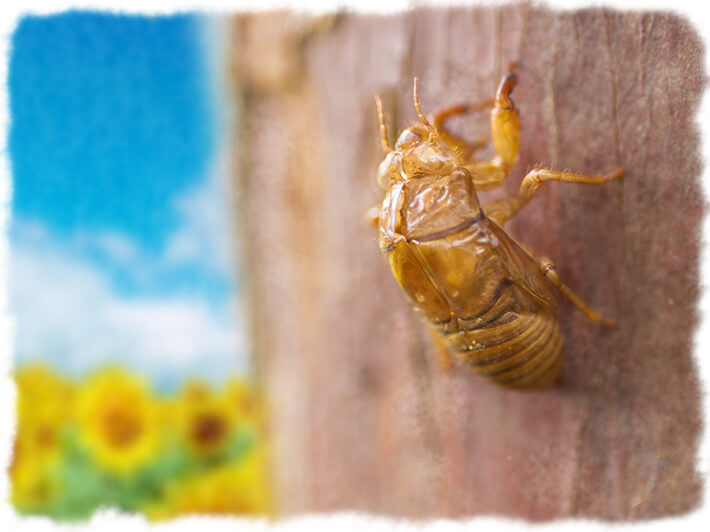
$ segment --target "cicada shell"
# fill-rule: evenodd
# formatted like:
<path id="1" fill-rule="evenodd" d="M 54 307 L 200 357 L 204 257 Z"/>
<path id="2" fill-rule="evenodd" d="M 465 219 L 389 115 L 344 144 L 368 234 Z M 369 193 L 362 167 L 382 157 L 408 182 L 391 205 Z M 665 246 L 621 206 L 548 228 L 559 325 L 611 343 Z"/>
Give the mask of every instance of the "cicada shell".
<path id="1" fill-rule="evenodd" d="M 516 82 L 516 75 L 510 71 L 502 80 L 493 101 L 475 106 L 456 106 L 437 113 L 431 123 L 421 111 L 414 83 L 414 103 L 419 116 L 419 123 L 402 131 L 393 149 L 388 145 L 381 101 L 377 98 L 383 147 L 387 153 L 378 170 L 378 182 L 387 191 L 378 216 L 380 249 L 388 255 L 392 272 L 416 311 L 426 319 L 447 351 L 466 363 L 474 372 L 499 385 L 521 389 L 545 388 L 553 385 L 561 370 L 563 338 L 552 310 L 557 304 L 555 288 L 589 318 L 608 326 L 616 325 L 585 304 L 559 279 L 554 265 L 549 259 L 531 255 L 503 230 L 503 225 L 529 201 L 543 182 L 551 180 L 602 185 L 621 176 L 621 168 L 607 175 L 588 176 L 544 169 L 533 170 L 523 179 L 518 194 L 481 206 L 476 190 L 492 188 L 501 184 L 517 161 L 519 141 L 518 112 L 509 96 Z M 444 127 L 447 117 L 490 104 L 492 140 L 497 155 L 491 160 L 477 160 L 473 157 L 477 147 L 453 135 Z"/>

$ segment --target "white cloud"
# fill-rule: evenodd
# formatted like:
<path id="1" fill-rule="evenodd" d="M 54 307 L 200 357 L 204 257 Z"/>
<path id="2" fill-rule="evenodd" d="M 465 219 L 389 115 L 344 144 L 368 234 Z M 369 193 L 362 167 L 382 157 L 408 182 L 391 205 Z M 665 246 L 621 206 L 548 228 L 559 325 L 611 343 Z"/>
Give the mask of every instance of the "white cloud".
<path id="1" fill-rule="evenodd" d="M 198 294 L 169 297 L 127 297 L 114 288 L 108 273 L 85 258 L 87 250 L 94 251 L 149 287 L 152 280 L 178 266 L 195 266 L 217 276 L 234 277 L 227 184 L 228 166 L 226 159 L 220 158 L 204 182 L 177 197 L 174 204 L 179 221 L 177 230 L 169 237 L 161 254 L 151 256 L 127 235 L 113 231 L 83 229 L 63 239 L 53 234 L 40 222 L 16 220 L 10 253 L 9 276 L 11 311 L 15 319 L 15 351 L 20 362 L 40 358 L 72 374 L 79 374 L 105 363 L 120 363 L 150 374 L 157 380 L 170 376 L 191 375 L 213 378 L 248 368 L 240 303 L 228 293 L 224 305 L 210 304 Z"/>
<path id="2" fill-rule="evenodd" d="M 140 258 L 140 252 L 134 241 L 122 233 L 113 231 L 87 231 L 85 230 L 78 233 L 75 239 L 77 244 L 95 248 L 114 262 L 118 264 L 127 265 L 135 264 Z"/>
<path id="3" fill-rule="evenodd" d="M 216 318 L 205 305 L 191 301 L 179 300 L 141 300 L 137 301 L 116 301 L 105 308 L 104 319 L 116 330 L 131 332 L 130 345 L 140 345 L 145 353 L 164 353 L 168 363 L 185 364 L 197 359 L 208 361 L 204 357 L 216 354 L 233 352 L 235 347 L 235 330 Z"/>
<path id="4" fill-rule="evenodd" d="M 163 372 L 176 375 L 197 373 L 207 378 L 246 370 L 247 351 L 238 308 L 233 304 L 216 308 L 194 298 L 127 298 L 115 292 L 104 274 L 98 269 L 64 251 L 60 245 L 45 234 L 42 238 L 31 242 L 15 242 L 11 249 L 10 274 L 10 293 L 16 326 L 15 348 L 21 362 L 40 358 L 72 374 L 80 374 L 104 363 L 120 363 L 159 378 Z"/>
<path id="5" fill-rule="evenodd" d="M 166 266 L 199 263 L 217 274 L 233 276 L 234 254 L 232 220 L 230 216 L 233 207 L 228 180 L 229 176 L 229 166 L 228 153 L 225 149 L 216 160 L 206 179 L 177 198 L 174 205 L 181 222 L 177 230 L 167 241 L 163 255 L 163 261 Z"/>
<path id="6" fill-rule="evenodd" d="M 210 275 L 231 279 L 237 275 L 232 214 L 233 204 L 229 182 L 229 156 L 227 150 L 222 150 L 203 179 L 193 186 L 178 194 L 170 203 L 177 221 L 177 229 L 168 236 L 161 250 L 147 250 L 128 234 L 105 228 L 81 228 L 61 240 L 61 245 L 44 224 L 36 220 L 23 219 L 13 221 L 14 242 L 54 243 L 55 247 L 68 251 L 72 251 L 77 255 L 100 257 L 105 262 L 119 267 L 142 286 L 150 286 L 150 281 L 177 267 L 194 267 Z"/>

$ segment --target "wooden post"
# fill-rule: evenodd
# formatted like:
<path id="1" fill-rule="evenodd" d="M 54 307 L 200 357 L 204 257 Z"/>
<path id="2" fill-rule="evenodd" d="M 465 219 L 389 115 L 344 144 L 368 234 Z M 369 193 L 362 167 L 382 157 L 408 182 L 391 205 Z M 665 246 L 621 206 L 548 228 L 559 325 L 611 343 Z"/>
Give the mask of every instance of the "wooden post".
<path id="1" fill-rule="evenodd" d="M 625 13 L 599 9 L 560 13 L 526 5 L 491 8 L 421 9 L 392 16 L 336 15 L 315 19 L 284 12 L 250 14 L 235 17 L 231 56 L 238 107 L 235 180 L 255 353 L 270 405 L 277 504 L 282 513 L 355 510 L 410 517 L 455 517 L 494 514 L 537 520 L 581 516 L 615 520 L 652 518 L 687 512 L 699 503 L 701 485 L 694 463 L 700 424 L 699 390 L 691 346 L 697 319 L 700 222 L 703 210 L 697 128 L 693 123 L 704 81 L 700 39 L 685 20 L 663 13 Z M 392 135 L 415 117 L 411 98 L 412 78 L 418 76 L 423 110 L 490 98 L 508 62 L 517 60 L 519 83 L 513 94 L 522 123 L 521 158 L 502 191 L 515 192 L 525 171 L 536 164 L 591 173 L 609 172 L 621 164 L 627 172 L 620 181 L 599 188 L 557 183 L 546 185 L 506 228 L 523 244 L 554 259 L 565 282 L 590 303 L 621 323 L 616 331 L 594 325 L 564 302 L 557 313 L 565 339 L 562 383 L 554 390 L 531 393 L 509 391 L 487 383 L 460 366 L 444 372 L 438 365 L 430 338 L 405 301 L 365 221 L 365 211 L 383 199 L 374 178 L 381 154 L 373 95 L 382 95 Z M 488 129 L 484 113 L 456 120 L 453 127 L 474 139 Z"/>

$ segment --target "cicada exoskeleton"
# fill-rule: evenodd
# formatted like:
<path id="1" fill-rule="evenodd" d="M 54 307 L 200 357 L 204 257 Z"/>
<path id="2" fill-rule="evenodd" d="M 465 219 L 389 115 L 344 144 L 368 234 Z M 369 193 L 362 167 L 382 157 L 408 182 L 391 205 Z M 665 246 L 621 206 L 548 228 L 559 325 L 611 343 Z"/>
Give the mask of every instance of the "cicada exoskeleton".
<path id="1" fill-rule="evenodd" d="M 386 156 L 378 170 L 378 182 L 387 191 L 378 216 L 380 249 L 388 255 L 392 271 L 416 310 L 426 318 L 446 350 L 465 362 L 475 372 L 500 385 L 522 389 L 546 388 L 555 382 L 561 367 L 562 336 L 552 310 L 557 304 L 554 286 L 590 319 L 611 327 L 616 324 L 585 304 L 559 279 L 554 265 L 549 259 L 531 255 L 503 230 L 505 222 L 530 200 L 542 182 L 551 181 L 592 184 L 604 184 L 622 176 L 621 168 L 607 175 L 588 176 L 539 168 L 527 173 L 517 194 L 481 206 L 476 192 L 499 186 L 517 162 L 520 130 L 517 111 L 509 95 L 518 80 L 510 71 L 500 83 L 490 111 L 492 140 L 496 155 L 492 160 L 476 160 L 473 156 L 477 147 L 453 135 L 444 125 L 448 117 L 481 106 L 457 106 L 438 112 L 430 123 L 421 110 L 414 80 L 414 102 L 420 122 L 402 131 L 393 149 L 388 144 L 381 101 L 377 98 L 382 141 Z"/>

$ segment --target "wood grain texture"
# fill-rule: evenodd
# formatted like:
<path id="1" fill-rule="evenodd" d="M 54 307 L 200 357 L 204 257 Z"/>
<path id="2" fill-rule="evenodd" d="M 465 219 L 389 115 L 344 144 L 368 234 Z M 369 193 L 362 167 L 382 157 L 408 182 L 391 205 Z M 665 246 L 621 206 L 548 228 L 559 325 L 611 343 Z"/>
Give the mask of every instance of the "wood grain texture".
<path id="1" fill-rule="evenodd" d="M 352 14 L 313 19 L 286 13 L 243 14 L 235 18 L 232 49 L 233 93 L 238 106 L 235 181 L 254 346 L 259 371 L 270 402 L 276 496 L 281 513 L 356 510 L 410 517 L 501 515 L 538 520 L 582 516 L 612 520 L 643 519 L 687 512 L 699 503 L 701 483 L 694 464 L 700 425 L 699 390 L 691 348 L 697 317 L 700 224 L 704 206 L 700 184 L 699 135 L 693 122 L 705 81 L 700 39 L 686 21 L 669 14 L 592 10 L 558 13 L 528 5 L 496 8 L 418 10 L 384 18 Z M 381 93 L 393 129 L 416 117 L 411 101 L 411 77 L 419 75 L 423 110 L 489 98 L 509 61 L 518 61 L 519 84 L 512 95 L 522 115 L 521 158 L 503 191 L 514 194 L 525 171 L 538 162 L 552 168 L 601 173 L 622 165 L 627 172 L 620 181 L 601 187 L 548 183 L 506 228 L 519 242 L 553 259 L 563 280 L 589 303 L 621 323 L 616 331 L 594 325 L 564 302 L 556 312 L 565 340 L 562 382 L 555 390 L 525 393 L 498 388 L 458 366 L 447 372 L 438 366 L 431 338 L 408 306 L 376 244 L 376 234 L 364 221 L 365 210 L 383 199 L 374 177 L 381 155 L 373 94 Z M 486 115 L 454 121 L 453 127 L 472 138 L 487 131 Z"/>

